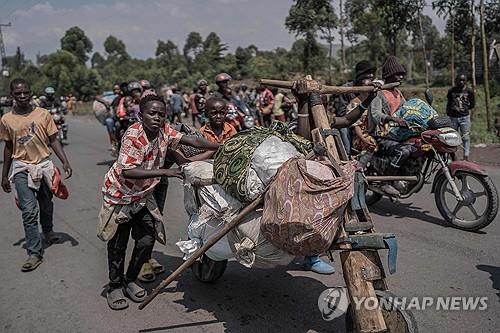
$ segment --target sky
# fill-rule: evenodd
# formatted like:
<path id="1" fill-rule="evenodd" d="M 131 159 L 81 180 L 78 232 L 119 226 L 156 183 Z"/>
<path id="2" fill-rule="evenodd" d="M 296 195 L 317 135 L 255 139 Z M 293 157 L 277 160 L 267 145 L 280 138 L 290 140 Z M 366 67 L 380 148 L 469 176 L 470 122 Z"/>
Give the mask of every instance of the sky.
<path id="1" fill-rule="evenodd" d="M 153 57 L 158 40 L 172 40 L 181 50 L 187 35 L 192 31 L 198 31 L 204 37 L 212 31 L 216 32 L 224 43 L 228 45 L 230 51 L 234 51 L 239 46 L 256 45 L 259 49 L 270 50 L 279 47 L 289 48 L 296 38 L 285 29 L 284 22 L 291 4 L 292 0 L 138 0 L 105 1 L 91 0 L 73 0 L 69 1 L 57 0 L 0 0 L 0 23 L 12 22 L 12 26 L 3 28 L 4 41 L 7 55 L 13 54 L 19 45 L 27 58 L 35 59 L 37 53 L 44 54 L 53 52 L 60 47 L 60 40 L 66 30 L 73 26 L 80 26 L 93 43 L 94 50 L 103 53 L 103 42 L 107 36 L 113 35 L 124 41 L 128 51 L 133 57 L 144 58 Z M 428 5 L 423 12 L 430 16 L 440 31 L 444 29 L 444 22 L 433 13 Z M 339 0 L 334 0 L 333 3 L 338 13 Z"/>

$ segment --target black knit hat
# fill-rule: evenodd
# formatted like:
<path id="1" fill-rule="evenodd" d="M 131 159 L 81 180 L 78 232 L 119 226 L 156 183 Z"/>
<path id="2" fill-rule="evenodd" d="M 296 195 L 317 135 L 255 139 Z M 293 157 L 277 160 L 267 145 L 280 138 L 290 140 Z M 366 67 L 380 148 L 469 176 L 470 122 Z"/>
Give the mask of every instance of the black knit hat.
<path id="1" fill-rule="evenodd" d="M 361 60 L 363 61 L 358 62 L 355 67 L 355 80 L 358 81 L 363 80 L 366 75 L 367 74 L 376 72 L 376 68 L 373 64 L 366 60 Z"/>
<path id="2" fill-rule="evenodd" d="M 405 69 L 399 62 L 398 58 L 392 55 L 391 55 L 389 56 L 388 56 L 383 66 L 382 71 L 382 79 L 386 79 L 396 74 L 406 74 L 406 70 Z"/>

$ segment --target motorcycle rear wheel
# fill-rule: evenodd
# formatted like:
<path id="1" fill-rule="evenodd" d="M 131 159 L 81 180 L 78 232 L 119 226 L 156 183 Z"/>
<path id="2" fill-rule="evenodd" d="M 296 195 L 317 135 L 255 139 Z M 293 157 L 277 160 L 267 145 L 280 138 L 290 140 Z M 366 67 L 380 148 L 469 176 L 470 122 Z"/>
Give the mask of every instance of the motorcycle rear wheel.
<path id="1" fill-rule="evenodd" d="M 456 228 L 468 231 L 477 231 L 489 225 L 495 218 L 498 212 L 499 201 L 496 187 L 488 176 L 484 176 L 464 171 L 457 171 L 454 178 L 457 180 L 457 185 L 462 195 L 465 199 L 464 202 L 458 202 L 455 198 L 449 182 L 443 174 L 436 182 L 435 197 L 436 204 L 440 213 L 446 221 Z M 465 215 L 458 214 L 467 209 L 475 217 L 471 219 L 462 217 Z M 481 210 L 482 214 L 478 214 L 477 209 L 483 201 L 486 207 Z M 482 188 L 478 190 L 471 188 L 469 179 L 473 180 L 477 188 Z"/>

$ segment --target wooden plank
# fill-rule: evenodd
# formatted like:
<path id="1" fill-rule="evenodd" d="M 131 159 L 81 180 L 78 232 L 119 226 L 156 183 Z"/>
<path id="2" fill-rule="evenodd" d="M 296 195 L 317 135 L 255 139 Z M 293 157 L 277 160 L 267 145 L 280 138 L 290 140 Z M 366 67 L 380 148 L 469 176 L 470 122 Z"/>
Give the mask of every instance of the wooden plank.
<path id="1" fill-rule="evenodd" d="M 373 86 L 354 86 L 350 87 L 344 86 L 336 86 L 318 85 L 319 89 L 322 94 L 332 94 L 349 93 L 372 92 L 374 88 Z M 291 89 L 293 81 L 285 81 L 277 80 L 261 79 L 260 82 L 261 85 L 285 89 Z M 395 87 L 399 86 L 399 83 L 391 83 L 391 84 L 382 85 L 381 89 L 391 89 Z M 316 85 L 316 81 L 311 81 L 310 84 Z M 314 88 L 310 90 L 315 90 Z"/>
<path id="2" fill-rule="evenodd" d="M 352 311 L 354 322 L 360 332 L 374 333 L 381 332 L 386 332 L 387 329 L 382 312 L 378 306 L 374 309 L 361 306 L 356 308 L 354 299 L 359 300 L 363 297 L 377 299 L 372 281 L 365 280 L 363 276 L 363 269 L 374 264 L 370 260 L 366 255 L 366 251 L 343 251 L 340 254 L 345 282 L 349 291 L 349 295 L 352 307 Z"/>
<path id="3" fill-rule="evenodd" d="M 246 215 L 252 212 L 263 202 L 264 195 L 263 193 L 260 197 L 248 205 L 243 210 L 221 229 L 213 235 L 182 264 L 178 268 L 159 284 L 159 286 L 152 291 L 150 295 L 138 306 L 140 310 L 144 309 L 154 298 L 176 278 L 186 270 L 209 249 L 222 238 L 234 228 L 241 223 L 241 222 Z"/>

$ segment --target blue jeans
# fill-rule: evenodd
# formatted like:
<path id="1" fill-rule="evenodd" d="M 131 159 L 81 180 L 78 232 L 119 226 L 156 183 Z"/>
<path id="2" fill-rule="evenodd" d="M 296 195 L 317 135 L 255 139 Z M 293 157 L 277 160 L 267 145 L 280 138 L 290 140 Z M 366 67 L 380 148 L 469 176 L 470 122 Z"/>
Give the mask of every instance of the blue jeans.
<path id="1" fill-rule="evenodd" d="M 340 128 L 339 130 L 344 147 L 347 154 L 347 155 L 351 155 L 351 139 L 350 128 Z"/>
<path id="2" fill-rule="evenodd" d="M 107 128 L 108 133 L 114 133 L 115 127 L 115 120 L 111 117 L 107 117 L 109 118 L 106 118 L 104 122 L 105 122 L 106 130 Z"/>
<path id="3" fill-rule="evenodd" d="M 459 132 L 462 138 L 464 149 L 464 157 L 468 157 L 470 152 L 470 132 L 471 126 L 470 115 L 466 116 L 460 117 L 450 117 L 453 128 Z"/>
<path id="4" fill-rule="evenodd" d="M 28 187 L 28 172 L 24 171 L 16 174 L 13 179 L 18 198 L 20 208 L 22 212 L 22 217 L 25 235 L 27 250 L 28 255 L 33 255 L 42 256 L 42 243 L 41 236 L 39 232 L 38 221 L 38 216 L 40 216 L 40 223 L 44 234 L 53 230 L 53 210 L 52 193 L 48 185 L 43 180 L 38 192 Z"/>

